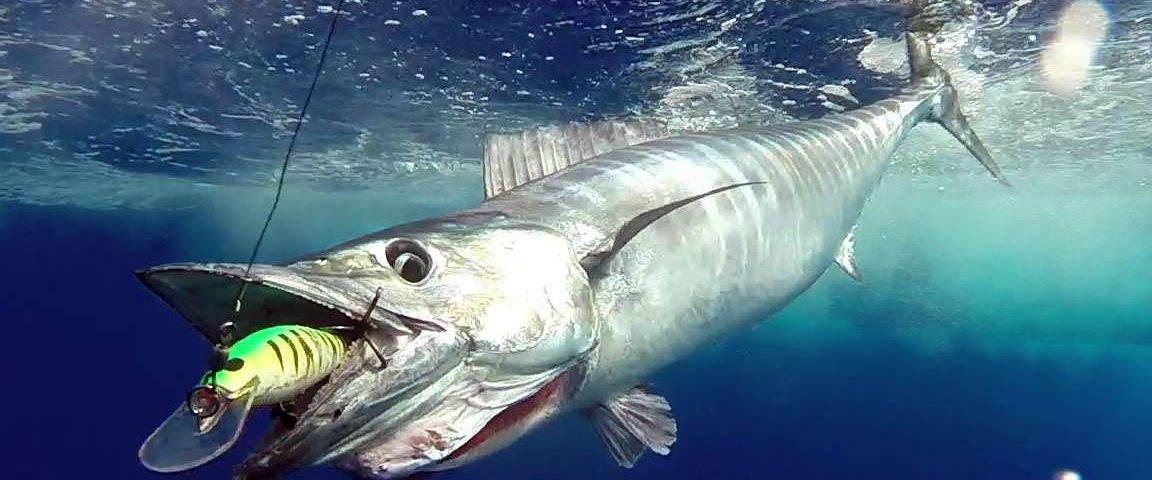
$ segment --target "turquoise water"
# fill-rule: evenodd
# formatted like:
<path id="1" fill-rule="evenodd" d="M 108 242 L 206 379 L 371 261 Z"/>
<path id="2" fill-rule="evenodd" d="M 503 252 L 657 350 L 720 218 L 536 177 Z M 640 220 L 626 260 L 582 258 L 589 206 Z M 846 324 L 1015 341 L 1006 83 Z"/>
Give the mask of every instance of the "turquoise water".
<path id="1" fill-rule="evenodd" d="M 1152 195 L 1078 195 L 992 187 L 954 193 L 896 179 L 884 183 L 867 208 L 858 228 L 857 255 L 866 283 L 857 285 L 834 267 L 791 306 L 752 331 L 705 350 L 654 377 L 654 390 L 669 398 L 680 423 L 680 438 L 669 457 L 646 456 L 634 471 L 616 468 L 589 427 L 578 416 L 561 420 L 474 467 L 444 474 L 445 478 L 533 477 L 638 479 L 696 476 L 734 478 L 927 478 L 1044 479 L 1060 468 L 1075 468 L 1087 478 L 1144 479 L 1152 475 L 1147 433 L 1152 425 L 1149 360 L 1152 255 L 1141 241 L 1151 230 Z M 206 348 L 184 323 L 131 277 L 131 269 L 171 261 L 244 258 L 268 199 L 264 190 L 237 190 L 202 196 L 179 211 L 108 211 L 5 205 L 1 226 L 9 292 L 0 311 L 19 331 L 49 336 L 52 354 L 23 341 L 4 351 L 5 364 L 26 366 L 9 372 L 10 392 L 25 396 L 4 419 L 4 429 L 26 439 L 10 469 L 20 477 L 64 478 L 92 467 L 53 460 L 62 452 L 74 452 L 118 478 L 151 478 L 135 461 L 135 447 L 179 400 L 201 368 Z M 289 190 L 265 252 L 266 259 L 289 258 L 392 223 L 440 213 L 476 200 L 468 188 L 450 189 L 435 199 L 399 195 L 381 209 L 383 194 L 325 194 Z M 234 452 L 190 478 L 224 474 L 243 452 Z M 296 478 L 337 478 L 322 469 L 299 474 Z M 88 433 L 59 435 L 65 425 Z"/>

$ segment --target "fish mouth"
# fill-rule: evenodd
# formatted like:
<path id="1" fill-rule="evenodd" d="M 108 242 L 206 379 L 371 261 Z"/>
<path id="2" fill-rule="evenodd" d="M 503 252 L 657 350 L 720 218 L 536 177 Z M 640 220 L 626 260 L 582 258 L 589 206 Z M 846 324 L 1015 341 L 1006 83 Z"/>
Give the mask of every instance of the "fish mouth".
<path id="1" fill-rule="evenodd" d="M 222 325 L 233 321 L 233 338 L 241 338 L 253 332 L 276 325 L 297 324 L 323 329 L 348 330 L 359 325 L 366 317 L 395 334 L 413 335 L 416 329 L 444 330 L 448 326 L 400 313 L 402 309 L 382 304 L 372 307 L 377 299 L 375 288 L 355 279 L 317 275 L 288 268 L 268 265 L 254 265 L 250 271 L 237 264 L 199 263 L 173 263 L 136 271 L 136 276 L 143 284 L 184 317 L 187 322 L 211 344 L 220 344 Z M 243 290 L 243 302 L 236 301 Z"/>
<path id="2" fill-rule="evenodd" d="M 241 338 L 255 331 L 276 325 L 295 324 L 328 329 L 345 340 L 348 346 L 345 356 L 332 373 L 291 399 L 271 407 L 272 426 L 236 473 L 236 478 L 274 478 L 290 470 L 317 463 L 364 423 L 356 421 L 337 422 L 344 408 L 363 419 L 371 418 L 401 403 L 443 375 L 445 371 L 459 363 L 459 359 L 420 357 L 434 351 L 450 357 L 463 351 L 453 326 L 403 315 L 380 298 L 379 288 L 365 281 L 336 276 L 313 275 L 283 267 L 254 265 L 250 273 L 237 264 L 177 263 L 136 271 L 139 280 L 179 314 L 212 345 L 220 341 L 222 324 L 232 321 L 233 338 Z M 368 390 L 373 404 L 367 411 L 359 398 L 348 395 L 346 387 L 366 378 L 379 384 L 378 390 Z M 398 365 L 423 363 L 429 368 L 388 368 L 394 358 Z M 243 301 L 237 305 L 236 297 L 244 289 Z M 369 319 L 373 328 L 362 328 Z"/>
<path id="3" fill-rule="evenodd" d="M 140 281 L 181 314 L 209 343 L 219 342 L 221 326 L 234 318 L 235 339 L 267 327 L 289 323 L 333 329 L 349 343 L 345 357 L 331 374 L 273 410 L 272 426 L 242 464 L 233 471 L 234 480 L 272 479 L 308 466 L 326 464 L 373 479 L 403 478 L 418 472 L 453 468 L 481 457 L 552 415 L 575 383 L 568 379 L 580 357 L 540 370 L 505 370 L 501 355 L 476 353 L 466 333 L 421 311 L 417 301 L 404 298 L 403 288 L 381 295 L 379 277 L 318 274 L 298 268 L 254 265 L 250 273 L 240 264 L 170 264 L 137 272 Z M 355 333 L 345 328 L 363 324 L 366 317 L 377 327 Z M 237 307 L 236 298 L 241 288 L 246 289 L 243 301 Z M 387 362 L 382 365 L 375 349 Z"/>

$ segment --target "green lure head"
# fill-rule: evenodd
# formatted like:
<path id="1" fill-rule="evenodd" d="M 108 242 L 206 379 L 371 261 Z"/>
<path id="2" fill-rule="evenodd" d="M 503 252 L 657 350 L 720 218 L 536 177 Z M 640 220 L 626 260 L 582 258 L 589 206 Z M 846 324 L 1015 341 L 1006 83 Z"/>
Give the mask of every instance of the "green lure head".
<path id="1" fill-rule="evenodd" d="M 219 414 L 224 407 L 246 396 L 255 396 L 255 389 L 260 385 L 256 367 L 244 368 L 248 362 L 244 358 L 250 356 L 259 335 L 253 334 L 243 338 L 238 342 L 229 346 L 232 341 L 231 323 L 228 323 L 221 336 L 225 345 L 215 345 L 210 361 L 210 370 L 203 375 L 199 384 L 189 393 L 186 403 L 188 411 L 199 418 L 198 429 L 201 434 L 213 429 L 220 418 Z"/>
<path id="2" fill-rule="evenodd" d="M 279 325 L 255 331 L 227 349 L 219 349 L 213 360 L 211 370 L 203 376 L 200 386 L 210 388 L 218 395 L 228 400 L 234 400 L 245 395 L 256 395 L 256 405 L 277 403 L 291 399 L 326 376 L 340 363 L 346 351 L 344 340 L 331 332 L 300 325 Z"/>
<path id="3" fill-rule="evenodd" d="M 159 472 L 179 472 L 205 464 L 227 451 L 239 438 L 248 415 L 255 403 L 260 383 L 259 368 L 248 361 L 258 336 L 253 333 L 231 346 L 219 345 L 214 347 L 210 370 L 202 378 L 200 383 L 190 391 L 187 398 L 166 421 L 151 434 L 138 451 L 141 462 L 149 469 Z M 221 336 L 227 344 L 231 340 L 230 330 L 225 330 Z"/>
<path id="4" fill-rule="evenodd" d="M 213 354 L 209 371 L 202 377 L 198 388 L 204 387 L 211 388 L 228 400 L 233 400 L 247 394 L 253 394 L 251 390 L 262 382 L 268 384 L 268 377 L 280 372 L 283 368 L 269 361 L 269 340 L 288 331 L 308 328 L 293 325 L 269 327 L 250 334 L 229 347 L 216 346 Z"/>

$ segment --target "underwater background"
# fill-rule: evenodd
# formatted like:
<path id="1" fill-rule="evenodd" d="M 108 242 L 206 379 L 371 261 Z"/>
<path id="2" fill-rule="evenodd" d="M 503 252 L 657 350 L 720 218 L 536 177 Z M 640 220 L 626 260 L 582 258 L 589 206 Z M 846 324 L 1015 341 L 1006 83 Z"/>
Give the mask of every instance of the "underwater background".
<path id="1" fill-rule="evenodd" d="M 670 457 L 646 454 L 632 471 L 617 467 L 586 421 L 575 415 L 556 422 L 476 465 L 436 475 L 452 478 L 999 479 L 1050 479 L 1066 468 L 1090 480 L 1152 479 L 1152 212 L 1152 1 L 1012 1 L 980 2 L 948 27 L 938 55 L 961 89 L 972 124 L 1015 185 L 1000 187 L 939 127 L 923 124 L 908 138 L 859 222 L 855 252 L 866 282 L 857 285 L 834 267 L 797 301 L 753 330 L 706 349 L 652 377 L 654 391 L 670 399 L 680 429 Z M 0 257 L 4 262 L 0 316 L 7 324 L 2 361 L 4 478 L 157 478 L 135 459 L 140 442 L 170 413 L 204 369 L 209 345 L 132 276 L 135 269 L 172 261 L 246 261 L 274 195 L 274 182 L 333 11 L 332 2 L 24 1 L 0 2 Z M 605 117 L 644 116 L 684 129 L 762 124 L 813 117 L 879 100 L 903 83 L 900 11 L 883 2 L 758 1 L 685 1 L 477 2 L 348 0 L 260 261 L 287 260 L 396 223 L 442 214 L 480 201 L 479 141 L 483 133 Z M 1052 82 L 1075 66 L 1049 64 L 1070 17 L 1092 44 L 1091 66 L 1073 89 Z M 179 478 L 226 478 L 264 426 L 258 422 L 224 458 Z M 339 472 L 316 467 L 290 478 L 347 478 Z"/>

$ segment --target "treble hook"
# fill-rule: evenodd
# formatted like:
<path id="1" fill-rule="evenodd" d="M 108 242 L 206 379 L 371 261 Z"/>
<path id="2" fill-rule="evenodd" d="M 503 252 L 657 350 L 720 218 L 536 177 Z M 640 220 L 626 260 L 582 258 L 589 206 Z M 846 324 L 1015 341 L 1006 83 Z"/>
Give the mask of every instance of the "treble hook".
<path id="1" fill-rule="evenodd" d="M 366 343 L 378 358 L 381 364 L 381 369 L 387 368 L 388 364 L 386 358 L 378 347 L 374 343 L 368 335 L 368 330 L 374 327 L 371 321 L 371 316 L 375 309 L 382 294 L 382 287 L 378 287 L 372 300 L 368 308 L 360 320 L 363 330 L 362 334 Z"/>
<path id="2" fill-rule="evenodd" d="M 201 419 L 212 417 L 221 407 L 221 401 L 217 387 L 217 373 L 227 368 L 228 362 L 229 350 L 234 341 L 235 331 L 235 326 L 233 322 L 226 322 L 219 327 L 219 342 L 213 345 L 213 351 L 210 355 L 209 364 L 208 384 L 199 386 L 191 390 L 187 395 L 186 404 L 190 412 Z"/>
<path id="3" fill-rule="evenodd" d="M 362 337 L 365 342 L 379 360 L 381 364 L 381 369 L 387 368 L 388 362 L 386 357 L 369 336 L 369 331 L 378 327 L 371 320 L 371 315 L 377 307 L 378 303 L 383 291 L 383 287 L 378 287 L 375 292 L 374 296 L 365 312 L 360 318 L 356 325 L 352 326 L 334 326 L 326 327 L 327 330 L 338 330 L 351 331 Z"/>

